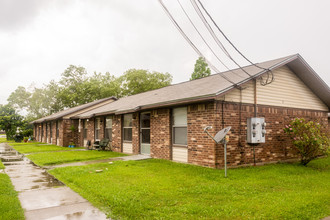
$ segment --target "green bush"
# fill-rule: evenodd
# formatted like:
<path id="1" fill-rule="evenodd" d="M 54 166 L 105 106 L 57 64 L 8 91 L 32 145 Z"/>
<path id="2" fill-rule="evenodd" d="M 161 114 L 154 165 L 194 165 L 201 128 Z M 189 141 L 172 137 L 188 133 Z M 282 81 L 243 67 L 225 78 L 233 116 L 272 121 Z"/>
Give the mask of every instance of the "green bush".
<path id="1" fill-rule="evenodd" d="M 319 156 L 329 153 L 329 139 L 326 134 L 322 132 L 320 124 L 316 122 L 312 121 L 307 121 L 303 118 L 294 118 L 290 123 L 290 124 L 285 126 L 284 131 L 286 133 L 289 135 L 293 142 L 293 144 L 297 149 L 300 155 L 301 159 L 301 163 L 305 166 L 312 160 Z"/>

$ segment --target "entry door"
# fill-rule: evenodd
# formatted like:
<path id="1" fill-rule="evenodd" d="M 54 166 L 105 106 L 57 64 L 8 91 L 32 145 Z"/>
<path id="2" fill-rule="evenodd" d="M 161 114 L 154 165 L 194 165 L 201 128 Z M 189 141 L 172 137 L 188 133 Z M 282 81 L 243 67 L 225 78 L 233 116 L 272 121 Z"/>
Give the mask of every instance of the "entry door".
<path id="1" fill-rule="evenodd" d="M 141 113 L 140 120 L 140 129 L 141 139 L 140 137 L 141 143 L 140 142 L 141 149 L 141 154 L 150 154 L 150 114 L 149 112 L 147 113 Z"/>

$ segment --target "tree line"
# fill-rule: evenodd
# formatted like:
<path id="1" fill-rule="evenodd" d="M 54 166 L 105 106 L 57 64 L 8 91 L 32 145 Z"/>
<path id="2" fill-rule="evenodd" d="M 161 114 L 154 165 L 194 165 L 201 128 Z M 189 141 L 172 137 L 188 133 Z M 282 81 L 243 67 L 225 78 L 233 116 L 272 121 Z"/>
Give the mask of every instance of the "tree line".
<path id="1" fill-rule="evenodd" d="M 89 77 L 85 67 L 70 65 L 61 75 L 61 77 L 59 81 L 52 80 L 41 88 L 33 88 L 31 92 L 27 88 L 20 86 L 13 92 L 12 92 L 7 100 L 9 106 L 16 110 L 27 113 L 26 119 L 29 121 L 49 115 L 65 109 L 73 107 L 100 99 L 113 96 L 118 98 L 160 88 L 170 85 L 172 81 L 172 75 L 168 73 L 162 73 L 154 71 L 151 72 L 147 70 L 139 69 L 131 69 L 125 72 L 122 76 L 116 77 L 107 72 L 105 74 L 93 72 L 95 73 Z"/>

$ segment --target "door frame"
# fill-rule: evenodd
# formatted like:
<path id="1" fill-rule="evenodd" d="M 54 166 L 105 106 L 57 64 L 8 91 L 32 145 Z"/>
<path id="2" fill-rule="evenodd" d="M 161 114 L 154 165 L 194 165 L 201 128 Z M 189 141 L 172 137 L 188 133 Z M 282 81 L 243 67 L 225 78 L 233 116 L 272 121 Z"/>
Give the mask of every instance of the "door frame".
<path id="1" fill-rule="evenodd" d="M 140 123 L 139 129 L 140 137 L 140 154 L 150 155 L 151 151 L 150 153 L 151 148 L 151 144 L 150 142 L 149 145 L 149 154 L 145 153 L 142 153 L 142 129 L 146 129 L 147 128 L 142 128 L 142 122 L 141 124 L 142 117 L 140 117 L 144 114 L 148 114 L 150 115 L 149 120 L 150 122 L 149 129 L 151 132 L 151 122 L 150 124 L 151 120 L 150 118 L 151 116 L 151 112 L 149 111 L 145 111 L 147 112 L 141 112 L 140 115 L 139 120 L 140 118 L 139 122 L 140 120 L 139 124 Z M 151 142 L 151 137 L 149 137 L 150 141 Z M 149 131 L 149 135 L 151 136 L 151 134 Z"/>

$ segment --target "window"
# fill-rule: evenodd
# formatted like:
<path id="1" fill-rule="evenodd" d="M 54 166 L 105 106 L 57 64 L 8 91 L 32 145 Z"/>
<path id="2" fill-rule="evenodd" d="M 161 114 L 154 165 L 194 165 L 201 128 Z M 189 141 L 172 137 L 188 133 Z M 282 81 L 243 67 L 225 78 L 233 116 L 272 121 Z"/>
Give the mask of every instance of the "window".
<path id="1" fill-rule="evenodd" d="M 99 133 L 100 129 L 100 118 L 96 118 L 95 121 L 95 139 L 98 140 L 99 140 L 99 135 L 100 131 Z"/>
<path id="2" fill-rule="evenodd" d="M 173 109 L 172 119 L 173 121 L 173 144 L 178 145 L 187 145 L 187 108 L 185 107 L 180 107 L 182 108 L 177 108 Z"/>
<path id="3" fill-rule="evenodd" d="M 41 138 L 43 138 L 44 133 L 44 129 L 43 126 L 45 125 L 41 124 Z M 41 139 L 41 141 L 42 141 L 42 140 Z"/>
<path id="4" fill-rule="evenodd" d="M 52 122 L 50 122 L 50 138 L 52 138 Z"/>
<path id="5" fill-rule="evenodd" d="M 150 113 L 141 113 L 140 118 L 141 134 L 141 143 L 146 144 L 150 144 Z"/>
<path id="6" fill-rule="evenodd" d="M 48 123 L 46 123 L 46 140 L 48 139 Z M 46 142 L 47 142 L 48 141 L 46 141 Z"/>
<path id="7" fill-rule="evenodd" d="M 83 138 L 86 139 L 87 139 L 87 130 L 88 132 L 87 123 L 87 119 L 83 121 Z"/>
<path id="8" fill-rule="evenodd" d="M 56 138 L 59 138 L 59 129 L 60 125 L 59 121 L 56 121 Z"/>
<path id="9" fill-rule="evenodd" d="M 132 114 L 126 114 L 125 116 L 124 114 L 123 127 L 123 139 L 124 141 L 131 142 L 132 140 Z"/>
<path id="10" fill-rule="evenodd" d="M 107 116 L 105 119 L 105 138 L 109 139 L 111 143 L 112 137 L 112 116 Z"/>

